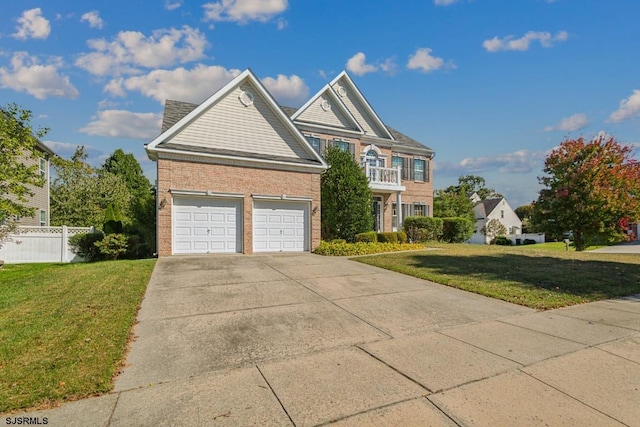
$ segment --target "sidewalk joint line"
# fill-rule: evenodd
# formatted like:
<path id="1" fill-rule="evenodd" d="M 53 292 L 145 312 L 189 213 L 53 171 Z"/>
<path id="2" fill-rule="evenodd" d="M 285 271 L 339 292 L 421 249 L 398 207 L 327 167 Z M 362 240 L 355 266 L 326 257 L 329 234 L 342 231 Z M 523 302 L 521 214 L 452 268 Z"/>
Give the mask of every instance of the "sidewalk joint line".
<path id="1" fill-rule="evenodd" d="M 287 416 L 293 426 L 296 426 L 296 424 L 293 420 L 291 416 L 285 407 L 283 403 L 273 388 L 260 368 L 256 363 L 254 366 L 258 371 L 271 391 L 273 395 L 276 399 Z"/>

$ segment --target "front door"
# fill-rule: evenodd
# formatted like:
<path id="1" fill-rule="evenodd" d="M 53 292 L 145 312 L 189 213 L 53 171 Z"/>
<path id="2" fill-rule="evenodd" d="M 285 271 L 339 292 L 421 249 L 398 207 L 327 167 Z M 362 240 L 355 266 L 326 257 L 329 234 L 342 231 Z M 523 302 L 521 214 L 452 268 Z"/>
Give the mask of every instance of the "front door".
<path id="1" fill-rule="evenodd" d="M 374 227 L 374 231 L 381 232 L 383 231 L 383 201 L 382 197 L 373 197 L 373 207 Z"/>

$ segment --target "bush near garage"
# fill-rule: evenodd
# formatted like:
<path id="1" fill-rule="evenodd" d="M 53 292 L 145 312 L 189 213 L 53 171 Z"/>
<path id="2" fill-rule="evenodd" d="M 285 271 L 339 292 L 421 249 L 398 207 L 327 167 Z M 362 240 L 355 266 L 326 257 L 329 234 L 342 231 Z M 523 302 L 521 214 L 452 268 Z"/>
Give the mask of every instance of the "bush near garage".
<path id="1" fill-rule="evenodd" d="M 365 242 L 374 243 L 378 241 L 378 233 L 374 231 L 370 231 L 368 232 L 360 233 L 356 234 L 355 238 L 355 242 Z"/>

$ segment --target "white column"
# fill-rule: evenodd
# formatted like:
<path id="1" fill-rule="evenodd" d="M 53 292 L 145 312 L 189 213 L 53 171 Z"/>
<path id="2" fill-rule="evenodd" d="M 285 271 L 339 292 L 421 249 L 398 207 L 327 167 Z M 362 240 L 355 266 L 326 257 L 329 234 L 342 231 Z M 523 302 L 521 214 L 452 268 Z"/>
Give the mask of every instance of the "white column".
<path id="1" fill-rule="evenodd" d="M 398 191 L 396 196 L 397 198 L 396 202 L 397 208 L 397 219 L 398 225 L 397 229 L 398 231 L 402 231 L 402 225 L 403 221 L 402 212 L 402 208 L 401 191 Z"/>

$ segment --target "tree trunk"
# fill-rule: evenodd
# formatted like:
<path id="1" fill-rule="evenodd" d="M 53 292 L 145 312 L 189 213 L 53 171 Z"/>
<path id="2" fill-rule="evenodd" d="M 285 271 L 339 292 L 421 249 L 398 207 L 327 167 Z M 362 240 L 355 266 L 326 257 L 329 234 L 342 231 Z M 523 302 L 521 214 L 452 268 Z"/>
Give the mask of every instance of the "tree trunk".
<path id="1" fill-rule="evenodd" d="M 576 251 L 580 251 L 584 250 L 584 246 L 583 233 L 580 231 L 576 230 L 575 232 L 574 230 L 574 243 L 576 250 Z"/>

